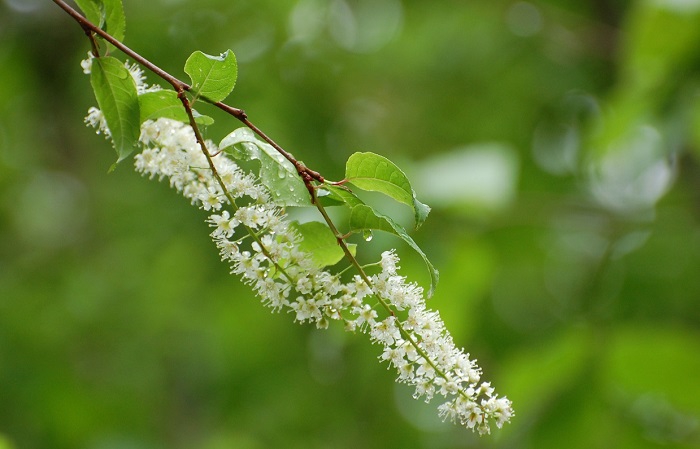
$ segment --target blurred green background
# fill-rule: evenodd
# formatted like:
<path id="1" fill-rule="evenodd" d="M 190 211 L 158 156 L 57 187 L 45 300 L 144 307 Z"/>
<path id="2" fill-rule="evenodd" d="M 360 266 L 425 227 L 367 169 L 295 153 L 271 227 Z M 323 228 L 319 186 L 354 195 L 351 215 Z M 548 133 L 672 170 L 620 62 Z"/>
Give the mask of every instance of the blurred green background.
<path id="1" fill-rule="evenodd" d="M 515 402 L 516 416 L 506 428 L 482 439 L 436 418 L 435 405 L 417 402 L 376 359 L 379 350 L 361 336 L 297 326 L 289 314 L 270 314 L 220 262 L 201 213 L 165 185 L 137 176 L 128 160 L 108 175 L 115 154 L 102 138 L 81 125 L 86 109 L 95 103 L 79 63 L 90 47 L 79 26 L 49 0 L 2 0 L 0 14 L 0 448 L 154 449 L 159 448 L 694 448 L 700 443 L 700 0 L 491 1 L 329 0 L 181 0 L 125 1 L 128 45 L 177 76 L 192 50 L 217 54 L 231 47 L 239 58 L 239 80 L 228 103 L 246 110 L 253 121 L 286 148 L 331 179 L 341 179 L 346 158 L 357 150 L 384 154 L 407 170 L 421 199 L 434 207 L 430 219 L 414 236 L 441 271 L 441 283 L 429 305 L 440 310 L 456 341 L 480 361 L 488 381 Z M 426 284 L 421 260 L 401 245 L 403 273 Z M 209 136 L 219 138 L 239 124 L 213 110 L 202 110 L 218 119 Z M 376 251 L 399 243 L 378 235 Z M 397 206 L 394 216 L 404 221 L 411 213 Z"/>

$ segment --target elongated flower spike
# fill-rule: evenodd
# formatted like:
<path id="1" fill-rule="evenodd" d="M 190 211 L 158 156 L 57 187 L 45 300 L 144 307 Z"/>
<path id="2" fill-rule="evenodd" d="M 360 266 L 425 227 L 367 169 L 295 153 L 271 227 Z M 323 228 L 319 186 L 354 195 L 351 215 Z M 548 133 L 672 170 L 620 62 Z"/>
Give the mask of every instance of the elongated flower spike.
<path id="1" fill-rule="evenodd" d="M 314 324 L 319 328 L 327 328 L 332 321 L 342 321 L 346 329 L 367 334 L 372 342 L 382 347 L 379 359 L 398 371 L 397 381 L 415 387 L 413 398 L 429 401 L 440 395 L 444 401 L 438 408 L 440 416 L 484 434 L 489 433 L 492 422 L 499 428 L 514 415 L 508 398 L 497 396 L 489 382 L 481 382 L 481 370 L 467 353 L 456 347 L 438 312 L 427 308 L 423 289 L 399 274 L 399 258 L 394 250 L 382 252 L 379 272 L 369 277 L 369 284 L 357 274 L 345 282 L 337 275 L 315 266 L 312 254 L 299 250 L 303 238 L 291 225 L 283 209 L 273 203 L 270 194 L 253 174 L 244 172 L 223 152 L 212 158 L 229 194 L 237 201 L 230 204 L 226 194 L 208 168 L 190 127 L 182 122 L 162 118 L 142 124 L 140 141 L 144 149 L 134 157 L 136 170 L 149 178 L 168 180 L 171 186 L 201 209 L 212 212 L 206 220 L 212 230 L 210 235 L 224 261 L 230 264 L 231 272 L 252 288 L 264 305 L 274 310 L 290 312 L 296 322 Z M 397 312 L 388 314 L 377 305 L 378 297 L 384 300 Z M 215 142 L 206 142 L 210 152 L 217 153 Z"/>
<path id="2" fill-rule="evenodd" d="M 82 17 L 61 0 L 53 0 L 76 19 L 86 31 L 97 34 L 138 62 L 123 65 L 111 56 L 100 64 L 98 77 L 92 79 L 98 102 L 110 109 L 90 108 L 84 122 L 113 143 L 121 161 L 132 151 L 127 145 L 131 137 L 141 150 L 134 158 L 136 171 L 149 178 L 167 182 L 194 205 L 207 212 L 210 235 L 224 263 L 273 311 L 290 313 L 295 321 L 326 329 L 333 321 L 343 325 L 346 330 L 367 335 L 371 342 L 380 346 L 378 359 L 397 371 L 396 381 L 414 387 L 413 397 L 428 402 L 439 396 L 438 415 L 482 434 L 490 433 L 492 424 L 499 428 L 513 417 L 511 401 L 496 394 L 490 383 L 481 380 L 482 373 L 475 360 L 455 344 L 438 312 L 427 308 L 424 288 L 400 275 L 400 260 L 395 250 L 384 251 L 378 262 L 361 267 L 345 238 L 354 232 L 387 231 L 399 237 L 422 256 L 431 275 L 431 292 L 439 276 L 426 257 L 401 226 L 371 208 L 340 184 L 351 183 L 357 188 L 380 192 L 414 208 L 417 226 L 425 220 L 430 208 L 417 200 L 405 174 L 385 157 L 370 153 L 355 153 L 348 161 L 345 181 L 333 184 L 294 159 L 249 122 L 245 113 L 220 102 L 233 88 L 237 71 L 235 57 L 230 51 L 215 58 L 196 51 L 187 62 L 184 69 L 193 79 L 193 88 L 167 74 Z M 196 89 L 195 97 L 211 103 L 242 121 L 247 127 L 235 131 L 218 144 L 202 138 L 197 120 L 212 120 L 193 112 L 187 90 Z M 320 188 L 331 200 L 350 208 L 350 232 L 342 235 L 327 214 L 320 198 Z M 326 223 L 317 227 L 290 221 L 283 206 L 316 206 Z M 142 65 L 174 86 L 175 92 L 147 85 Z M 261 164 L 260 174 L 243 171 L 235 160 L 256 158 Z M 96 52 L 80 63 L 84 73 L 89 74 L 94 70 Z M 138 130 L 128 128 L 141 107 L 150 113 L 141 110 Z M 343 256 L 350 265 L 344 269 L 330 270 Z M 111 27 L 123 30 L 123 16 L 114 13 L 109 20 L 122 20 Z M 316 240 L 316 233 L 329 238 Z M 185 112 L 176 107 L 181 100 Z"/>

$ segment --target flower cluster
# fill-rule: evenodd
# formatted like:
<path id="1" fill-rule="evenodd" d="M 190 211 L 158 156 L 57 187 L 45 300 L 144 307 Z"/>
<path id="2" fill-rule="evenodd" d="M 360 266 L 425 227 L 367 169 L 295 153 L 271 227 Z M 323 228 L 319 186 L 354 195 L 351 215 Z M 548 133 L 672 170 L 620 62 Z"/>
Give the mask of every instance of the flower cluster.
<path id="1" fill-rule="evenodd" d="M 382 253 L 378 272 L 371 275 L 360 269 L 358 274 L 344 278 L 319 265 L 311 254 L 299 250 L 302 236 L 291 224 L 282 208 L 273 202 L 269 190 L 252 174 L 246 173 L 211 141 L 205 141 L 206 155 L 190 125 L 166 118 L 143 122 L 139 141 L 144 149 L 134 157 L 136 170 L 149 178 L 168 179 L 171 186 L 198 207 L 210 213 L 207 222 L 212 229 L 211 236 L 222 258 L 241 279 L 255 291 L 265 305 L 276 311 L 288 311 L 300 323 L 313 323 L 319 328 L 327 328 L 331 321 L 341 321 L 347 330 L 366 333 L 372 342 L 383 347 L 380 358 L 398 371 L 397 381 L 415 387 L 414 397 L 429 401 L 435 396 L 442 396 L 445 402 L 438 408 L 441 416 L 483 434 L 489 433 L 491 422 L 499 428 L 514 415 L 508 398 L 497 396 L 489 383 L 481 381 L 481 371 L 469 355 L 455 345 L 438 312 L 427 309 L 423 289 L 398 274 L 400 260 L 393 250 Z M 111 135 L 101 110 L 91 107 L 85 122 L 109 139 Z M 160 89 L 156 86 L 147 86 L 142 71 L 135 65 L 124 64 L 135 81 L 139 93 Z M 89 73 L 92 61 L 90 57 L 82 63 L 84 72 Z"/>
<path id="2" fill-rule="evenodd" d="M 220 252 L 222 259 L 230 264 L 232 273 L 237 275 L 256 292 L 264 304 L 277 311 L 285 310 L 293 314 L 296 321 L 313 323 L 320 328 L 326 328 L 331 321 L 342 321 L 346 329 L 366 333 L 373 342 L 382 346 L 383 351 L 379 358 L 398 370 L 398 381 L 415 387 L 414 397 L 429 401 L 437 394 L 446 400 L 439 408 L 441 416 L 487 434 L 493 421 L 500 428 L 513 414 L 510 401 L 504 397 L 498 397 L 489 383 L 480 381 L 481 372 L 469 355 L 457 348 L 438 313 L 426 308 L 423 289 L 398 274 L 399 257 L 392 250 L 382 253 L 379 272 L 370 276 L 363 273 L 344 280 L 314 262 L 313 255 L 298 250 L 302 238 L 290 224 L 283 209 L 273 203 L 268 192 L 252 174 L 245 173 L 212 142 L 205 142 L 218 176 L 212 171 L 189 125 L 163 118 L 143 123 L 141 138 L 144 150 L 135 157 L 137 171 L 152 178 L 169 179 L 170 185 L 202 209 L 212 212 L 207 221 L 212 228 L 211 236 Z"/>

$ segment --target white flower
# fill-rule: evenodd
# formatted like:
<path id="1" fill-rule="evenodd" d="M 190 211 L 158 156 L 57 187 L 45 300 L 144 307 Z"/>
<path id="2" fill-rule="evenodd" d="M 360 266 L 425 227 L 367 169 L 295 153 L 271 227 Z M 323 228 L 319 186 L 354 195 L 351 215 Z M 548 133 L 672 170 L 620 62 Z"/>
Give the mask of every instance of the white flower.
<path id="1" fill-rule="evenodd" d="M 419 362 L 419 366 L 415 374 L 420 377 L 425 379 L 430 380 L 434 379 L 435 375 L 435 371 L 433 367 L 430 362 L 424 357 L 422 357 Z"/>
<path id="2" fill-rule="evenodd" d="M 480 386 L 477 393 L 480 394 L 484 395 L 490 398 L 493 394 L 494 392 L 494 388 L 492 388 L 489 382 L 483 382 Z"/>
<path id="3" fill-rule="evenodd" d="M 156 142 L 160 134 L 160 128 L 155 121 L 151 120 L 146 120 L 141 126 L 141 131 L 139 141 L 145 145 L 149 145 L 153 142 Z"/>
<path id="4" fill-rule="evenodd" d="M 140 94 L 147 92 L 149 92 L 161 90 L 161 87 L 156 85 L 148 86 L 146 83 L 146 78 L 144 73 L 140 66 L 137 63 L 129 64 L 127 60 L 124 65 L 133 79 L 135 83 L 137 89 L 137 93 Z"/>
<path id="5" fill-rule="evenodd" d="M 207 220 L 210 224 L 212 226 L 216 228 L 212 233 L 212 237 L 217 238 L 224 237 L 229 238 L 233 236 L 235 229 L 238 224 L 237 220 L 231 218 L 228 211 L 224 210 L 221 215 L 211 215 Z"/>
<path id="6" fill-rule="evenodd" d="M 381 255 L 381 263 L 382 271 L 390 275 L 395 275 L 397 271 L 398 267 L 399 259 L 394 250 L 389 251 L 384 251 Z"/>
<path id="7" fill-rule="evenodd" d="M 399 374 L 398 381 L 407 383 L 413 380 L 414 372 L 414 364 L 404 361 L 403 361 L 396 365 Z"/>
<path id="8" fill-rule="evenodd" d="M 354 307 L 351 312 L 358 315 L 355 321 L 357 327 L 363 328 L 365 324 L 373 327 L 376 323 L 376 319 L 378 316 L 377 312 L 367 304 L 365 304 L 361 307 Z"/>
<path id="9" fill-rule="evenodd" d="M 404 359 L 405 354 L 405 350 L 400 346 L 396 347 L 386 346 L 384 351 L 380 357 L 381 360 L 389 361 L 394 367 L 398 367 L 405 364 Z"/>
<path id="10" fill-rule="evenodd" d="M 400 332 L 396 324 L 396 316 L 389 316 L 381 321 L 375 323 L 375 325 L 371 327 L 370 334 L 371 338 L 388 346 L 394 344 L 394 342 L 400 338 Z"/>
<path id="11" fill-rule="evenodd" d="M 434 394 L 435 389 L 434 384 L 431 379 L 423 379 L 416 373 L 415 391 L 413 395 L 414 399 L 417 399 L 421 397 L 424 397 L 425 402 L 430 402 Z"/>
<path id="12" fill-rule="evenodd" d="M 222 194 L 214 187 L 209 187 L 198 195 L 198 199 L 201 203 L 204 210 L 217 210 L 221 209 L 222 205 Z"/>
<path id="13" fill-rule="evenodd" d="M 91 107 L 88 109 L 88 113 L 84 120 L 87 125 L 92 127 L 96 129 L 97 134 L 103 133 L 106 138 L 111 138 L 111 134 L 107 124 L 107 122 L 101 110 L 95 107 Z"/>
<path id="14" fill-rule="evenodd" d="M 349 285 L 354 289 L 358 300 L 362 300 L 367 296 L 372 294 L 372 291 L 368 284 L 358 275 L 355 275 L 353 279 L 353 283 Z"/>
<path id="15" fill-rule="evenodd" d="M 222 260 L 234 261 L 240 250 L 238 243 L 224 238 L 214 238 L 215 243 L 219 249 Z"/>
<path id="16" fill-rule="evenodd" d="M 94 56 L 92 52 L 93 51 L 88 51 L 87 54 L 88 55 L 86 59 L 82 60 L 81 61 L 80 63 L 84 74 L 89 74 L 91 73 L 91 69 Z"/>
<path id="17" fill-rule="evenodd" d="M 467 427 L 472 428 L 482 423 L 484 419 L 483 411 L 474 403 L 470 403 L 467 408 L 466 423 Z"/>

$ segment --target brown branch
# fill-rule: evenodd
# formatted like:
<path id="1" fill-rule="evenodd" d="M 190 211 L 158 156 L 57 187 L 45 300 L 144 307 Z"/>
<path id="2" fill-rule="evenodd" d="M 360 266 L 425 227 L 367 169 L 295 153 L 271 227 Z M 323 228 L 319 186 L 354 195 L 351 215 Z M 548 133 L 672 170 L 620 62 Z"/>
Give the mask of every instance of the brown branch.
<path id="1" fill-rule="evenodd" d="M 167 82 L 178 92 L 191 90 L 191 86 L 175 77 L 148 60 L 103 30 L 92 23 L 85 17 L 62 0 L 52 0 L 81 25 L 92 42 L 93 52 L 97 52 L 93 34 L 98 35 L 138 63 Z M 275 142 L 250 121 L 244 110 L 230 106 L 222 102 L 209 102 L 240 121 L 266 142 L 272 146 L 290 162 L 294 165 L 297 171 L 307 185 L 307 190 L 312 188 L 307 179 L 313 180 L 323 183 L 325 179 L 319 173 L 306 167 Z"/>

